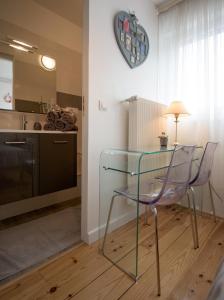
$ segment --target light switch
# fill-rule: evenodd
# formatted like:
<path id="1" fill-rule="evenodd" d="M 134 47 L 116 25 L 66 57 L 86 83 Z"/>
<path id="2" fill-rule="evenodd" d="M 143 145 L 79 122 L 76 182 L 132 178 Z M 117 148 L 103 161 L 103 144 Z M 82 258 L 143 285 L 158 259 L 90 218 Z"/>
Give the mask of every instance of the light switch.
<path id="1" fill-rule="evenodd" d="M 99 111 L 107 111 L 107 107 L 105 106 L 101 100 L 99 100 L 98 103 Z"/>

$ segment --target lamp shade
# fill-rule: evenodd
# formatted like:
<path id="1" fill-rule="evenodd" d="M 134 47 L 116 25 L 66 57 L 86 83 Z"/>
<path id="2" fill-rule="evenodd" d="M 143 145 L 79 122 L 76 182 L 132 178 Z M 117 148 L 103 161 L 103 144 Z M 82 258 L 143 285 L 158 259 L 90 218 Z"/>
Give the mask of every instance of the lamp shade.
<path id="1" fill-rule="evenodd" d="M 165 114 L 169 114 L 177 116 L 182 115 L 189 115 L 189 113 L 185 107 L 183 103 L 184 102 L 178 101 L 173 101 L 169 106 L 166 111 Z"/>

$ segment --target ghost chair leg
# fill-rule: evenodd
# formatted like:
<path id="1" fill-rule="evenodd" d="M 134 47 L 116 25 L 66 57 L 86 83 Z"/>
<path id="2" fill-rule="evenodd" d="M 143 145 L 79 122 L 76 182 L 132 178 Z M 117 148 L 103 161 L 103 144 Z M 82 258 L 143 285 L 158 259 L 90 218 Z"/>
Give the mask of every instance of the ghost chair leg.
<path id="1" fill-rule="evenodd" d="M 104 236 L 102 247 L 102 249 L 101 249 L 104 255 L 104 249 L 106 241 L 108 231 L 109 225 L 110 220 L 113 206 L 114 200 L 118 195 L 114 195 L 111 200 L 109 211 L 106 225 Z"/>
<path id="2" fill-rule="evenodd" d="M 195 192 L 193 188 L 194 187 L 189 188 L 191 189 L 192 195 L 193 210 L 194 218 L 195 231 L 196 245 L 198 249 L 199 247 L 199 243 L 198 232 L 197 217 L 195 203 Z"/>
<path id="3" fill-rule="evenodd" d="M 192 231 L 192 235 L 194 244 L 194 248 L 197 249 L 197 246 L 195 234 L 195 230 L 194 225 L 192 212 L 190 200 L 189 189 L 187 192 L 188 205 L 190 217 Z"/>
<path id="4" fill-rule="evenodd" d="M 213 214 L 214 220 L 215 223 L 216 221 L 216 215 L 214 201 L 212 192 L 212 188 L 210 180 L 209 179 L 208 185 L 209 183 L 209 189 L 211 202 Z"/>
<path id="5" fill-rule="evenodd" d="M 144 225 L 147 225 L 148 223 L 148 207 L 149 206 L 145 205 L 145 209 L 144 218 Z"/>
<path id="6" fill-rule="evenodd" d="M 155 230 L 155 242 L 156 254 L 156 258 L 157 276 L 157 295 L 159 296 L 161 295 L 161 291 L 160 274 L 160 264 L 159 249 L 158 232 L 158 216 L 156 207 L 151 207 L 154 218 Z"/>

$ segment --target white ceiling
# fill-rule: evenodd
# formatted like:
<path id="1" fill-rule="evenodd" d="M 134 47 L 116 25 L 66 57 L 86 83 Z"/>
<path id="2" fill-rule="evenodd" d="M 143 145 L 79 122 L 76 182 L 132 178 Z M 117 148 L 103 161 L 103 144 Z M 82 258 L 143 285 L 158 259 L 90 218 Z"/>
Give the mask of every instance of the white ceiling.
<path id="1" fill-rule="evenodd" d="M 168 1 L 170 0 L 151 0 L 157 5 L 159 5 Z"/>
<path id="2" fill-rule="evenodd" d="M 33 0 L 37 3 L 47 9 L 77 25 L 77 26 L 82 27 L 83 17 L 83 0 L 65 0 L 67 1 L 59 0 Z M 152 0 L 153 2 L 156 6 L 160 6 L 160 5 L 170 1 L 171 0 Z"/>
<path id="3" fill-rule="evenodd" d="M 45 8 L 62 17 L 75 24 L 80 27 L 82 27 L 83 11 L 83 0 L 33 0 L 37 3 Z"/>

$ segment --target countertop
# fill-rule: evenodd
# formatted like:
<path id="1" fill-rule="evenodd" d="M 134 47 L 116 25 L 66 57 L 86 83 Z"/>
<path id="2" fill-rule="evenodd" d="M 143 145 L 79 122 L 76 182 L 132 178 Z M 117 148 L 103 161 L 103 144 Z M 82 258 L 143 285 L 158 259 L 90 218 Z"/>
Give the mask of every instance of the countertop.
<path id="1" fill-rule="evenodd" d="M 43 134 L 41 133 L 50 134 L 77 134 L 77 131 L 55 131 L 39 130 L 28 130 L 12 129 L 0 129 L 0 133 L 38 133 Z"/>

